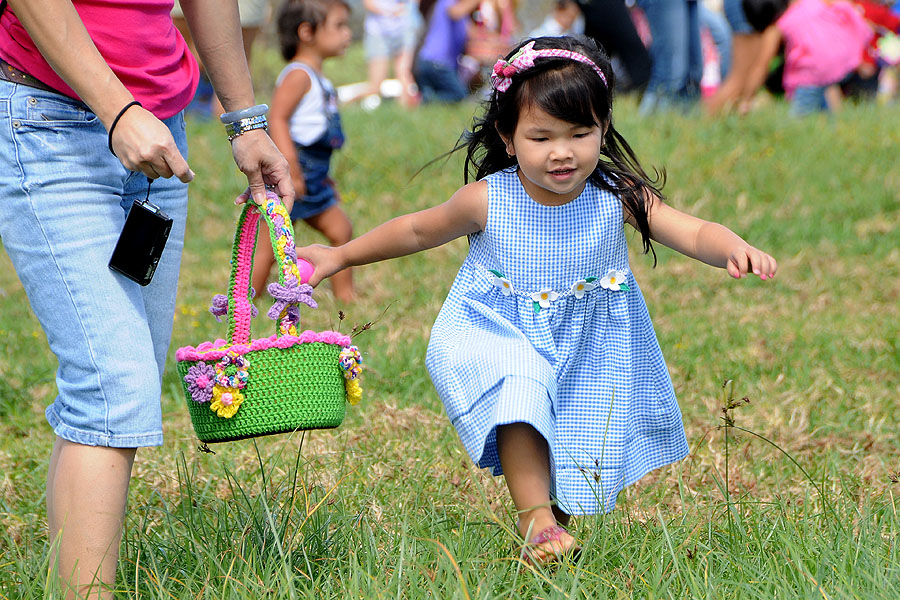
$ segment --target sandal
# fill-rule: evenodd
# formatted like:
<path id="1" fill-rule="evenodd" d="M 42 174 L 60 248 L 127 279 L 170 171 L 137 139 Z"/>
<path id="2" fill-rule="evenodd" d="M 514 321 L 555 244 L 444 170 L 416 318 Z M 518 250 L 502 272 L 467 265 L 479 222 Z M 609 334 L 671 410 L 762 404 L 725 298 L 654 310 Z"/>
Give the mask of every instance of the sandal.
<path id="1" fill-rule="evenodd" d="M 541 551 L 540 547 L 555 542 L 562 547 L 562 536 L 568 535 L 568 531 L 560 525 L 552 525 L 540 531 L 529 541 L 523 545 L 521 558 L 531 566 L 545 566 L 559 562 L 564 557 L 577 558 L 582 549 L 573 541 L 571 546 L 560 551 L 554 549 Z"/>

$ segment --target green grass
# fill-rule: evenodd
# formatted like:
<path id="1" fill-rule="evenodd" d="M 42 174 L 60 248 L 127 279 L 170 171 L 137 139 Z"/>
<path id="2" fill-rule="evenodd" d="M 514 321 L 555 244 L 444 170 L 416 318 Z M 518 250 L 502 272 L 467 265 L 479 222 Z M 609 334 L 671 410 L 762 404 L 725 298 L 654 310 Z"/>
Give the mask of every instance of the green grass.
<path id="1" fill-rule="evenodd" d="M 350 411 L 341 429 L 214 445 L 215 454 L 200 452 L 192 431 L 174 368 L 164 378 L 165 445 L 137 453 L 119 575 L 119 597 L 144 599 L 233 598 L 900 598 L 897 437 L 900 379 L 900 182 L 895 160 L 900 147 L 896 107 L 852 106 L 837 116 L 795 120 L 777 103 L 745 118 L 704 119 L 697 115 L 638 118 L 633 100 L 624 97 L 616 109 L 616 124 L 646 164 L 667 167 L 669 201 L 679 208 L 724 223 L 780 260 L 775 281 L 732 281 L 723 273 L 658 247 L 659 267 L 636 252 L 632 255 L 679 398 L 691 451 L 689 459 L 651 474 L 621 494 L 616 512 L 575 520 L 574 531 L 586 548 L 579 560 L 552 571 L 532 571 L 517 564 L 511 505 L 502 482 L 473 468 L 445 416 L 423 365 L 429 329 L 467 248 L 464 239 L 430 252 L 356 270 L 361 299 L 355 306 L 336 306 L 326 283 L 316 292 L 321 308 L 303 312 L 305 328 L 337 328 L 339 307 L 348 314 L 342 329 L 387 314 L 357 341 L 367 355 L 363 403 Z M 43 489 L 52 436 L 42 411 L 54 395 L 55 362 L 5 254 L 0 255 L 0 598 L 42 598 L 48 570 Z M 445 200 L 461 183 L 460 156 L 415 172 L 452 146 L 473 115 L 474 106 L 403 108 L 387 103 L 371 114 L 350 106 L 343 111 L 348 143 L 336 158 L 335 177 L 358 233 L 393 216 Z M 191 122 L 191 165 L 195 172 L 172 348 L 222 337 L 226 331 L 206 311 L 212 295 L 225 290 L 236 209 L 231 200 L 243 187 L 218 124 Z M 735 409 L 734 422 L 783 448 L 733 428 L 728 431 L 728 472 L 721 407 L 724 379 L 735 379 L 734 393 L 751 401 Z M 297 227 L 298 242 L 322 241 L 309 230 Z M 277 72 L 278 61 L 262 53 L 263 67 Z M 269 334 L 261 318 L 254 334 Z"/>

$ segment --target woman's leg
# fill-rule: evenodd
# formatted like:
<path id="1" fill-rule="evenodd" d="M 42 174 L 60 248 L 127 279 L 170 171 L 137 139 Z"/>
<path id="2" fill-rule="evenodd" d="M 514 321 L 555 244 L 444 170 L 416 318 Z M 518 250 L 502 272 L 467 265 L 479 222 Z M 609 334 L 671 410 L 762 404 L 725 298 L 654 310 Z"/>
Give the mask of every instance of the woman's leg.
<path id="1" fill-rule="evenodd" d="M 113 448 L 81 445 L 57 438 L 51 458 L 47 484 L 47 503 L 49 535 L 54 550 L 52 558 L 65 589 L 67 598 L 112 598 L 128 489 L 135 452 L 134 448 Z"/>
<path id="2" fill-rule="evenodd" d="M 58 438 L 48 469 L 47 494 L 49 536 L 56 544 L 54 555 L 69 598 L 89 591 L 91 597 L 109 598 L 100 588 L 113 586 L 127 488 L 136 447 L 162 444 L 160 378 L 170 337 L 187 207 L 187 186 L 176 179 L 158 181 L 150 191 L 145 176 L 129 172 L 107 151 L 107 132 L 100 122 L 76 102 L 55 94 L 0 82 L 0 169 L 0 236 L 59 363 L 56 379 L 58 395 L 45 413 Z M 133 200 L 149 194 L 152 201 L 173 218 L 174 225 L 150 286 L 142 287 L 106 267 Z M 187 155 L 183 118 L 179 115 L 166 120 L 182 153 Z"/>
<path id="3" fill-rule="evenodd" d="M 555 511 L 550 498 L 550 469 L 549 452 L 546 440 L 534 427 L 525 423 L 515 423 L 497 427 L 497 444 L 501 465 L 510 493 L 518 514 L 517 525 L 521 534 L 528 539 L 533 539 L 535 535 L 559 522 L 554 513 L 559 511 Z M 565 552 L 571 549 L 575 542 L 572 536 L 565 532 L 558 540 L 549 541 L 536 548 L 538 560 L 556 553 Z"/>
<path id="4" fill-rule="evenodd" d="M 334 204 L 321 213 L 305 219 L 308 224 L 323 234 L 332 246 L 338 246 L 349 242 L 352 238 L 352 223 L 338 204 Z M 351 269 L 346 269 L 330 277 L 335 298 L 341 302 L 352 302 L 355 298 Z"/>

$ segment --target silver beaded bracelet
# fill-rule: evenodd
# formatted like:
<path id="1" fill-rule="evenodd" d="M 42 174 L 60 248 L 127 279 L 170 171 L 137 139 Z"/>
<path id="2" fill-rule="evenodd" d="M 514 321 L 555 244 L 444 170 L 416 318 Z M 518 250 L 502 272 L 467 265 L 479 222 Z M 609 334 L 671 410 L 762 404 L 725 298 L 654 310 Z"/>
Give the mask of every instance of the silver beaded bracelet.
<path id="1" fill-rule="evenodd" d="M 267 129 L 267 119 L 264 114 L 258 116 L 243 118 L 233 122 L 226 123 L 225 128 L 228 139 L 230 141 L 247 132 L 257 129 Z"/>
<path id="2" fill-rule="evenodd" d="M 222 123 L 225 124 L 236 122 L 246 118 L 256 117 L 267 113 L 269 107 L 265 104 L 259 104 L 239 110 L 221 114 L 219 118 Z"/>

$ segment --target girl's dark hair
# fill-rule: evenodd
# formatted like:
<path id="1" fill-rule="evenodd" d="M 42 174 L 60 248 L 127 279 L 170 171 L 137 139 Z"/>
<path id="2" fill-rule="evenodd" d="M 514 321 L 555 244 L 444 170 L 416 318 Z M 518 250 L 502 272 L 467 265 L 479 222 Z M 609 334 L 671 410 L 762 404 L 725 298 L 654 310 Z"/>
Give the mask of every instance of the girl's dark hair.
<path id="1" fill-rule="evenodd" d="M 648 216 L 648 200 L 654 196 L 663 197 L 661 191 L 665 181 L 665 171 L 654 170 L 654 179 L 647 175 L 630 146 L 614 127 L 612 113 L 612 91 L 615 85 L 613 71 L 608 57 L 591 39 L 581 36 L 543 37 L 524 40 L 506 56 L 507 61 L 524 45 L 533 40 L 535 50 L 554 48 L 576 52 L 590 58 L 606 76 L 606 86 L 591 66 L 565 58 L 536 58 L 533 67 L 513 75 L 510 87 L 504 92 L 493 91 L 486 102 L 484 115 L 476 120 L 471 131 L 464 133 L 454 151 L 466 148 L 465 179 L 479 180 L 490 174 L 517 164 L 516 158 L 507 155 L 507 147 L 500 135 L 512 137 L 521 113 L 531 107 L 537 107 L 554 117 L 588 127 L 607 125 L 600 159 L 595 170 L 589 179 L 593 184 L 616 195 L 633 218 L 641 235 L 644 253 L 652 253 L 656 265 L 656 256 L 651 244 Z"/>
<path id="2" fill-rule="evenodd" d="M 786 11 L 789 4 L 789 0 L 742 0 L 742 8 L 748 22 L 756 31 L 761 32 L 774 22 Z"/>
<path id="3" fill-rule="evenodd" d="M 296 56 L 300 42 L 298 34 L 298 29 L 301 24 L 309 23 L 314 31 L 325 22 L 329 10 L 335 6 L 343 6 L 350 12 L 350 5 L 344 0 L 286 0 L 279 9 L 276 21 L 281 53 L 284 60 L 289 61 Z"/>

